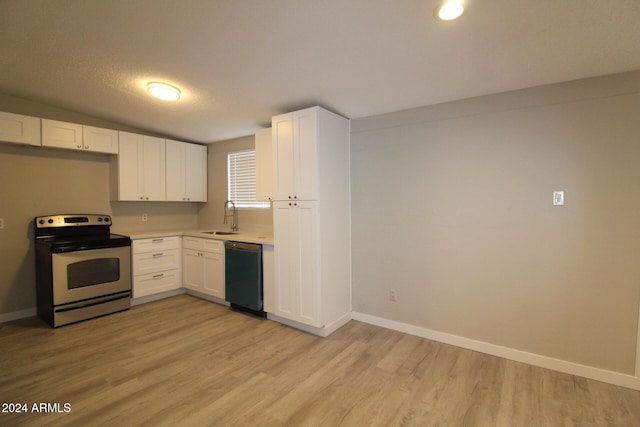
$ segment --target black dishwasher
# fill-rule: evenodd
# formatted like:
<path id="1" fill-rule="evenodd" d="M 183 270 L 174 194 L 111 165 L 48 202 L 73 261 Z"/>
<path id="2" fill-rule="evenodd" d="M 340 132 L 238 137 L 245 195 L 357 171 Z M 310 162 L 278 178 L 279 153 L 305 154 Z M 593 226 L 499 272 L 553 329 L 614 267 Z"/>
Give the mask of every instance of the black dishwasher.
<path id="1" fill-rule="evenodd" d="M 263 310 L 262 256 L 262 245 L 231 241 L 225 241 L 225 298 L 231 305 L 231 307 L 264 317 L 266 316 Z"/>

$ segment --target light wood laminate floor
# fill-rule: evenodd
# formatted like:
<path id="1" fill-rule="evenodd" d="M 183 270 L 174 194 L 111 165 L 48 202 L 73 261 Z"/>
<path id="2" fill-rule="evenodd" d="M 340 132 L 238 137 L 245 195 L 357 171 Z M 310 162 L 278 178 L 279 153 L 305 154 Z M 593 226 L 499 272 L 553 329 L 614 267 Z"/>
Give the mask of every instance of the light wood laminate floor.
<path id="1" fill-rule="evenodd" d="M 36 318 L 0 324 L 0 392 L 2 403 L 26 403 L 30 411 L 35 403 L 70 405 L 69 413 L 0 413 L 0 426 L 72 425 L 155 426 L 564 426 L 640 426 L 640 392 L 535 367 L 353 321 L 325 339 L 184 295 L 132 308 L 124 312 L 53 330 Z"/>

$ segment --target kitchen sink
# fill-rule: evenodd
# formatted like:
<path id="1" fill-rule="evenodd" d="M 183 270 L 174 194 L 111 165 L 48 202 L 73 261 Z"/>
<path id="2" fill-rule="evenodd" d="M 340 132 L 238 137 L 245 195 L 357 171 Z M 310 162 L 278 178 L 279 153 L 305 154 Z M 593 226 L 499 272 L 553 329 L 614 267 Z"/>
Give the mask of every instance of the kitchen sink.
<path id="1" fill-rule="evenodd" d="M 230 235 L 237 234 L 237 232 L 227 231 L 205 231 L 201 233 L 215 235 Z"/>

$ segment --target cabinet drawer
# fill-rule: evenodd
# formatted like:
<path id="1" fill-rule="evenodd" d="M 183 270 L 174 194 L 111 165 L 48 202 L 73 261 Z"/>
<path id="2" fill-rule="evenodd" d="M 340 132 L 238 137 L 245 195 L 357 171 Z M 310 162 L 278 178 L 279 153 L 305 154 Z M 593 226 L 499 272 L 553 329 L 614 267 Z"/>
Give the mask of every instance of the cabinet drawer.
<path id="1" fill-rule="evenodd" d="M 204 251 L 222 254 L 224 253 L 224 242 L 222 241 L 217 240 L 205 239 L 204 244 Z"/>
<path id="2" fill-rule="evenodd" d="M 180 247 L 179 236 L 173 236 L 171 237 L 162 237 L 146 239 L 133 240 L 133 246 L 132 250 L 135 255 L 135 253 L 150 252 L 155 252 L 167 250 L 172 249 L 179 249 Z"/>
<path id="3" fill-rule="evenodd" d="M 142 275 L 134 277 L 133 284 L 133 297 L 136 298 L 168 291 L 181 288 L 180 270 L 171 270 L 159 273 Z"/>
<path id="4" fill-rule="evenodd" d="M 220 240 L 189 237 L 185 236 L 183 239 L 183 247 L 186 249 L 191 249 L 199 251 L 211 252 L 220 254 L 224 253 L 224 242 Z"/>
<path id="5" fill-rule="evenodd" d="M 143 274 L 147 274 L 180 268 L 180 251 L 177 249 L 170 249 L 168 250 L 138 253 L 133 253 L 133 271 L 134 276 Z"/>

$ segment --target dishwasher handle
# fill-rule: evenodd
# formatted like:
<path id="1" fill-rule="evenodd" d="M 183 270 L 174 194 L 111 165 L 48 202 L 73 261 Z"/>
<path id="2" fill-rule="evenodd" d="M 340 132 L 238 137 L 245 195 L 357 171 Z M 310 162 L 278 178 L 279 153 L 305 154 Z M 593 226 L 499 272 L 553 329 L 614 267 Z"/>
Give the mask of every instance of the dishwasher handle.
<path id="1" fill-rule="evenodd" d="M 260 244 L 247 243 L 243 242 L 229 241 L 225 241 L 224 245 L 226 250 L 234 250 L 248 252 L 262 252 L 262 245 Z"/>

